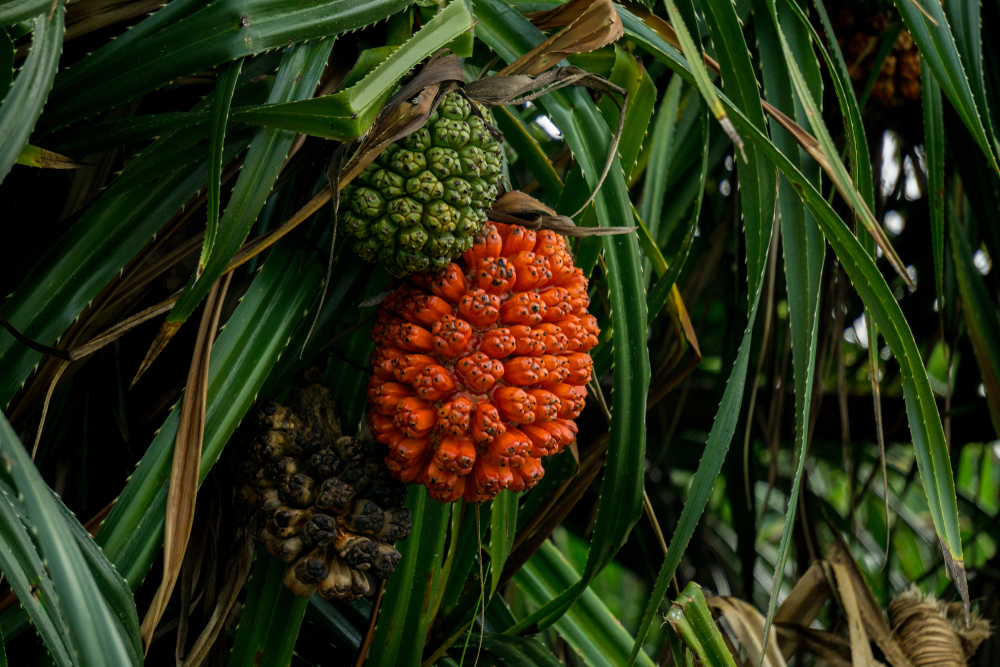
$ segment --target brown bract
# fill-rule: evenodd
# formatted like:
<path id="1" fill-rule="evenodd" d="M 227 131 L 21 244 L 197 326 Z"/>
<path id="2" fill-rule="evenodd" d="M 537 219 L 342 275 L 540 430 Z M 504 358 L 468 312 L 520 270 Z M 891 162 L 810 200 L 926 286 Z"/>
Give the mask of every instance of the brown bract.
<path id="1" fill-rule="evenodd" d="M 566 26 L 560 31 L 499 72 L 500 76 L 520 74 L 537 75 L 547 70 L 571 54 L 588 52 L 600 48 L 617 40 L 623 33 L 622 21 L 610 0 L 572 0 L 553 10 L 526 14 L 537 27 L 543 30 L 560 26 Z"/>
<path id="2" fill-rule="evenodd" d="M 507 224 L 516 224 L 533 230 L 546 229 L 554 231 L 565 236 L 577 237 L 596 236 L 631 233 L 637 228 L 633 226 L 599 227 L 577 227 L 570 217 L 558 214 L 554 210 L 521 191 L 509 191 L 500 196 L 487 213 L 488 220 Z"/>

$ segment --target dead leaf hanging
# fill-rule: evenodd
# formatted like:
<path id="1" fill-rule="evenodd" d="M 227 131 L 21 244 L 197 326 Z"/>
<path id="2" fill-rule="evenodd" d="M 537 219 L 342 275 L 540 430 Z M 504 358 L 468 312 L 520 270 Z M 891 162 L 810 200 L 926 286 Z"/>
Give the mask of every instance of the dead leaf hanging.
<path id="1" fill-rule="evenodd" d="M 217 280 L 207 297 L 188 376 L 176 437 L 165 518 L 163 578 L 141 626 L 142 639 L 147 652 L 157 625 L 166 608 L 180 572 L 193 523 L 200 469 L 208 388 L 209 362 L 213 342 L 217 331 L 222 306 L 231 276 L 230 274 Z"/>

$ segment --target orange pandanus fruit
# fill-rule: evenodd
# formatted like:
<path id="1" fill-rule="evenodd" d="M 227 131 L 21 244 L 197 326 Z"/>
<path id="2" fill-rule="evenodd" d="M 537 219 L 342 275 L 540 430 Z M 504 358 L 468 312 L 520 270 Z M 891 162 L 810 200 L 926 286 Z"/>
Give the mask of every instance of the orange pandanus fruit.
<path id="1" fill-rule="evenodd" d="M 444 503 L 464 497 L 470 503 L 492 499 L 502 488 L 520 492 L 532 487 L 544 475 L 541 458 L 559 452 L 576 439 L 577 427 L 573 420 L 582 412 L 594 364 L 588 352 L 599 342 L 596 318 L 588 314 L 588 281 L 573 262 L 564 238 L 551 230 L 533 231 L 517 225 L 487 223 L 471 249 L 439 273 L 416 274 L 381 303 L 372 334 L 376 347 L 371 358 L 374 374 L 369 381 L 370 423 L 376 439 L 389 447 L 386 463 L 396 479 L 426 485 L 432 497 Z"/>

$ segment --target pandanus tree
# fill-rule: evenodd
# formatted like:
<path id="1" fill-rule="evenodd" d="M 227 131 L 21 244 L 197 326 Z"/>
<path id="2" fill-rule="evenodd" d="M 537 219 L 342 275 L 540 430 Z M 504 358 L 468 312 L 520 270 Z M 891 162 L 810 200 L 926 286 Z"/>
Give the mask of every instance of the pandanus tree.
<path id="1" fill-rule="evenodd" d="M 5 194 L 0 313 L 0 664 L 111 665 L 606 665 L 993 664 L 999 652 L 988 623 L 997 620 L 1000 462 L 1000 291 L 991 259 L 1000 253 L 998 46 L 987 37 L 1000 9 L 980 2 L 905 0 L 826 4 L 804 0 L 527 1 L 517 0 L 0 0 L 0 190 Z"/>

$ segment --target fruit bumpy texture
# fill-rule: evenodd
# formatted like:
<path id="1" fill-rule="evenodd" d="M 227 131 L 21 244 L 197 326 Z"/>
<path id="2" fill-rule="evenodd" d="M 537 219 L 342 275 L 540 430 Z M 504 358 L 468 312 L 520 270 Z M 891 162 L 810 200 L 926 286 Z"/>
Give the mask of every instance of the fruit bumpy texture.
<path id="1" fill-rule="evenodd" d="M 599 342 L 596 318 L 588 314 L 587 280 L 573 262 L 563 237 L 549 230 L 536 232 L 514 225 L 488 223 L 472 248 L 441 272 L 415 275 L 381 304 L 372 333 L 376 346 L 372 356 L 373 375 L 369 381 L 370 423 L 376 439 L 390 448 L 386 461 L 396 479 L 426 485 L 432 497 L 444 503 L 463 497 L 471 503 L 492 499 L 502 488 L 520 492 L 532 487 L 544 474 L 540 458 L 559 452 L 576 439 L 575 418 L 582 412 L 594 364 L 588 352 Z"/>
<path id="2" fill-rule="evenodd" d="M 253 510 L 257 536 L 271 554 L 290 564 L 283 582 L 295 594 L 307 598 L 315 592 L 328 599 L 354 600 L 366 595 L 376 581 L 389 577 L 401 556 L 391 543 L 408 537 L 412 521 L 410 511 L 402 507 L 408 487 L 390 477 L 384 466 L 385 447 L 377 443 L 342 436 L 329 391 L 317 383 L 301 390 L 296 411 L 270 402 L 260 405 L 243 431 L 247 454 L 242 471 L 245 483 L 239 494 Z"/>
<path id="3" fill-rule="evenodd" d="M 490 118 L 484 107 L 473 108 L 472 103 L 453 90 L 447 94 L 422 128 L 392 144 L 344 190 L 343 200 L 346 204 L 342 217 L 348 232 L 354 238 L 353 249 L 366 261 L 381 262 L 392 276 L 399 277 L 422 271 L 436 271 L 447 267 L 453 259 L 469 249 L 486 219 L 485 212 L 496 198 L 501 171 L 502 145 L 484 119 Z"/>

